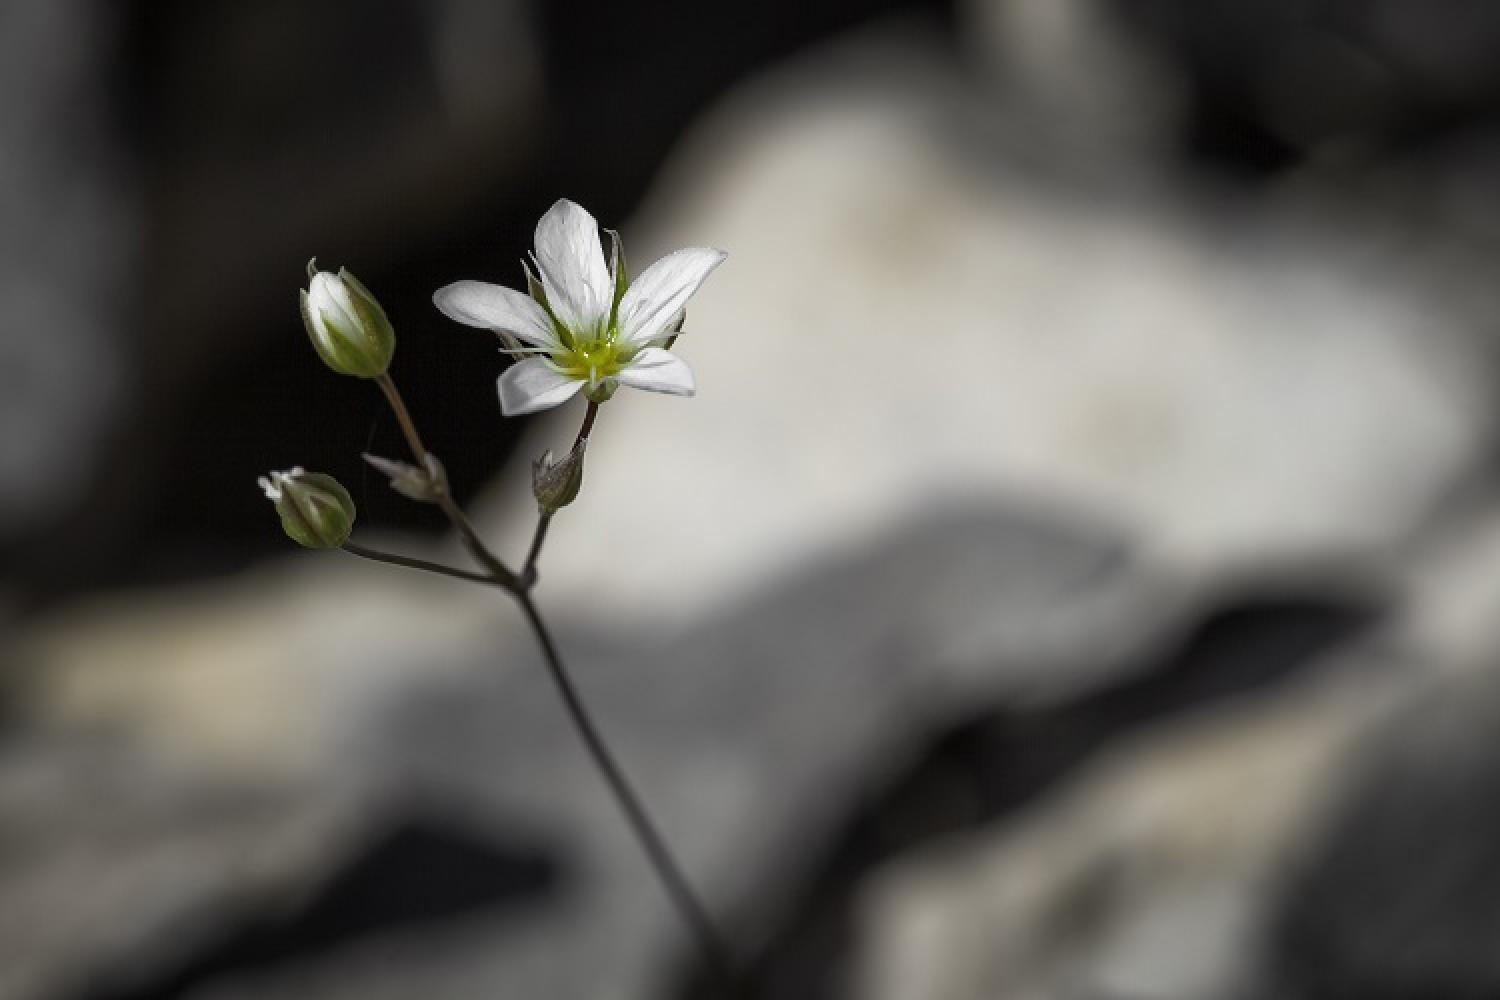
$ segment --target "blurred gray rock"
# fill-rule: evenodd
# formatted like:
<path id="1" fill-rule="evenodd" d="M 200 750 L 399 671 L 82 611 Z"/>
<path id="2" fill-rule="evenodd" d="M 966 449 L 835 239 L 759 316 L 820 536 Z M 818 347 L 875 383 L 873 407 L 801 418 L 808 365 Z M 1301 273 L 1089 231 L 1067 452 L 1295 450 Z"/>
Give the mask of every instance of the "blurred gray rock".
<path id="1" fill-rule="evenodd" d="M 152 981 L 142 970 L 204 969 L 190 996 L 399 997 L 416 993 L 620 997 L 659 996 L 690 949 L 577 742 L 515 617 L 488 593 L 453 601 L 448 581 L 346 586 L 364 567 L 339 565 L 250 610 L 239 590 L 199 604 L 187 620 L 173 603 L 73 615 L 62 631 L 35 637 L 16 654 L 34 679 L 26 735 L 6 747 L 0 794 L 28 823 L 12 830 L 3 881 L 27 890 L 0 896 L 0 924 L 27 927 L 2 958 L 19 999 L 50 996 L 85 977 L 99 1000 L 133 995 L 123 985 Z M 940 719 L 979 699 L 1086 687 L 1124 668 L 1138 650 L 1179 625 L 1191 602 L 1176 585 L 1132 560 L 1108 533 L 1054 513 L 953 512 L 908 526 L 875 549 L 804 570 L 675 638 L 650 631 L 592 631 L 576 612 L 556 615 L 561 644 L 601 722 L 696 879 L 746 947 L 789 901 L 771 886 L 793 887 L 838 822 L 862 797 L 864 777 L 893 764 Z M 243 967 L 212 956 L 237 926 L 282 915 L 344 865 L 364 841 L 412 807 L 421 815 L 543 848 L 560 888 L 510 908 L 337 938 L 298 961 Z M 134 899 L 135 919 L 121 923 L 116 906 L 79 908 L 79 886 L 96 881 Z M 112 767 L 100 772 L 96 755 L 64 751 L 90 732 L 110 734 Z M 187 622 L 219 619 L 203 640 L 222 649 L 216 664 L 180 637 Z M 194 934 L 168 933 L 188 920 Z"/>
<path id="2" fill-rule="evenodd" d="M 1274 889 L 1312 833 L 1351 756 L 1352 740 L 1394 696 L 1390 665 L 1345 661 L 1337 671 L 1287 683 L 1248 703 L 1195 712 L 1118 743 L 1078 776 L 1018 819 L 914 851 L 868 881 L 862 900 L 856 995 L 876 999 L 920 996 L 941 1000 L 972 1000 L 1000 996 L 1040 1000 L 1207 1000 L 1275 995 L 1261 991 L 1260 934 L 1275 904 Z"/>
<path id="3" fill-rule="evenodd" d="M 1148 179 L 1174 167 L 1189 98 L 1179 69 L 1152 47 L 1148 39 L 1123 14 L 1120 4 L 1099 0 L 964 0 L 956 5 L 958 43 L 988 102 L 1003 124 L 985 131 L 986 136 L 1018 156 L 1046 162 L 1054 169 L 1117 185 L 1125 178 Z"/>
<path id="4" fill-rule="evenodd" d="M 1500 761 L 1495 735 L 1500 725 L 1500 672 L 1492 666 L 1478 677 L 1450 679 L 1410 699 L 1358 748 L 1355 771 L 1335 813 L 1309 844 L 1279 898 L 1269 964 L 1277 995 L 1291 998 L 1364 997 L 1373 1000 L 1414 1000 L 1425 997 L 1465 1000 L 1500 995 Z"/>
<path id="5" fill-rule="evenodd" d="M 1384 645 L 1331 663 L 1311 677 L 1229 710 L 1194 714 L 1127 743 L 1018 820 L 926 847 L 892 864 L 865 884 L 858 955 L 858 996 L 976 1000 L 988 997 L 1171 1000 L 1360 997 L 1394 1000 L 1489 997 L 1497 990 L 1495 888 L 1500 862 L 1493 802 L 1500 759 L 1493 742 L 1497 673 L 1433 678 L 1431 668 Z"/>
<path id="6" fill-rule="evenodd" d="M 1493 568 L 1499 538 L 1492 500 L 1388 565 L 1383 575 L 1405 591 L 1405 608 L 1382 631 L 1315 664 L 1304 675 L 1227 705 L 1187 713 L 1126 740 L 1023 815 L 910 852 L 864 882 L 856 963 L 860 997 L 887 997 L 1166 1000 L 1250 1000 L 1262 997 L 1478 998 L 1495 994 L 1495 880 L 1500 868 L 1493 803 L 1500 757 L 1492 738 L 1497 706 L 1496 619 L 1500 590 Z"/>

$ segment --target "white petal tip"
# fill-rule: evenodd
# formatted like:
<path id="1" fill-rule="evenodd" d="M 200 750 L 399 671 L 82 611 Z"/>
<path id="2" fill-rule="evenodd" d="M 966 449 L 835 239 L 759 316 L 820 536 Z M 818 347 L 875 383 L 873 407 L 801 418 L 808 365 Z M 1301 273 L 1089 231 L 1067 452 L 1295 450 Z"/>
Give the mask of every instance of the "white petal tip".
<path id="1" fill-rule="evenodd" d="M 620 384 L 649 391 L 682 396 L 693 396 L 696 390 L 695 381 L 689 366 L 674 354 L 662 348 L 649 347 L 642 350 L 631 364 L 618 375 Z"/>

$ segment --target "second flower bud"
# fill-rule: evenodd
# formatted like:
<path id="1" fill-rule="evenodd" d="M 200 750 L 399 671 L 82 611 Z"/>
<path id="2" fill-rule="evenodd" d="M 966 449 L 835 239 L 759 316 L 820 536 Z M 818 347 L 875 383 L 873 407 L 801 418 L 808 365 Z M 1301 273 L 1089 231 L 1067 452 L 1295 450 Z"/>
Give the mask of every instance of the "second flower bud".
<path id="1" fill-rule="evenodd" d="M 315 259 L 308 263 L 309 287 L 300 292 L 301 314 L 308 334 L 317 353 L 330 368 L 341 374 L 372 378 L 385 374 L 395 351 L 395 333 L 381 305 L 352 274 L 341 268 L 336 274 L 317 270 Z"/>
<path id="2" fill-rule="evenodd" d="M 553 453 L 549 450 L 533 463 L 533 492 L 541 514 L 549 517 L 575 500 L 581 488 L 587 439 L 579 439 L 571 451 L 560 460 L 554 460 Z"/>

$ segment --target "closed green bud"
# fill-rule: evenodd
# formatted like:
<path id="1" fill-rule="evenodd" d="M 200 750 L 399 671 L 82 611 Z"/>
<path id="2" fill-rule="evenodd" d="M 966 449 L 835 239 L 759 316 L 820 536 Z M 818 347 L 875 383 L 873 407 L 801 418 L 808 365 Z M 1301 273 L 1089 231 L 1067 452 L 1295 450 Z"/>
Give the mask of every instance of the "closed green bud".
<path id="1" fill-rule="evenodd" d="M 541 458 L 533 462 L 533 491 L 541 514 L 550 516 L 574 501 L 579 493 L 583 478 L 584 454 L 588 439 L 581 439 L 563 459 L 554 462 L 552 452 L 548 449 Z"/>
<path id="2" fill-rule="evenodd" d="M 362 284 L 346 270 L 341 269 L 335 274 L 316 270 L 314 259 L 308 263 L 309 287 L 300 291 L 300 308 L 305 327 L 315 349 L 324 362 L 335 372 L 367 378 L 383 375 L 388 368 L 395 349 L 395 333 L 382 307 Z"/>
<path id="3" fill-rule="evenodd" d="M 267 498 L 273 502 L 286 534 L 302 546 L 317 549 L 341 547 L 349 538 L 356 516 L 355 506 L 348 492 L 332 476 L 307 472 L 298 466 L 284 472 L 273 472 L 258 481 Z"/>

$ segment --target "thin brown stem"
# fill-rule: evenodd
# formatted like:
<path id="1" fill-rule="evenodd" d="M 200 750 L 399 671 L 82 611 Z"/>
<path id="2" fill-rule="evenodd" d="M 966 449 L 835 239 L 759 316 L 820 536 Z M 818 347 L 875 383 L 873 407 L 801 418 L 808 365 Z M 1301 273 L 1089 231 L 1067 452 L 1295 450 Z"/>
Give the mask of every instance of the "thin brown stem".
<path id="1" fill-rule="evenodd" d="M 693 934 L 708 966 L 726 988 L 736 981 L 731 953 L 640 799 L 597 728 L 555 647 L 554 642 L 529 593 L 521 592 L 516 598 L 542 649 L 546 666 L 573 723 L 626 818 L 674 907 Z"/>
<path id="2" fill-rule="evenodd" d="M 502 561 L 489 550 L 466 515 L 450 495 L 445 492 L 438 496 L 437 502 L 454 526 L 472 556 L 498 578 L 510 589 L 517 589 L 518 583 L 517 578 Z"/>
<path id="3" fill-rule="evenodd" d="M 418 468 L 426 468 L 427 450 L 422 441 L 401 394 L 388 373 L 383 373 L 374 379 L 385 396 L 395 416 Z"/>
<path id="4" fill-rule="evenodd" d="M 520 579 L 523 589 L 529 589 L 536 582 L 536 567 L 553 515 L 549 513 L 540 513 L 526 559 L 520 575 Z"/>
<path id="5" fill-rule="evenodd" d="M 598 414 L 599 404 L 589 400 L 584 419 L 576 436 L 573 447 L 575 448 L 589 437 Z"/>
<path id="6" fill-rule="evenodd" d="M 443 490 L 436 498 L 437 503 L 454 527 L 472 557 L 505 587 L 513 591 L 518 589 L 518 578 L 484 543 L 465 513 L 447 492 L 445 482 Z M 389 374 L 383 373 L 375 378 L 394 414 L 418 467 L 426 469 L 428 453 L 402 396 Z"/>
<path id="7" fill-rule="evenodd" d="M 537 577 L 537 564 L 552 518 L 551 514 L 543 512 L 539 515 L 524 565 L 518 579 L 521 589 L 528 590 L 534 585 Z M 595 423 L 599 410 L 599 403 L 589 401 L 584 418 L 573 443 L 572 450 L 577 450 L 581 445 L 585 445 Z"/>
<path id="8" fill-rule="evenodd" d="M 486 574 L 460 569 L 429 561 L 373 549 L 351 542 L 346 541 L 341 549 L 350 554 L 369 560 L 427 572 L 477 583 L 505 587 L 504 583 Z"/>

